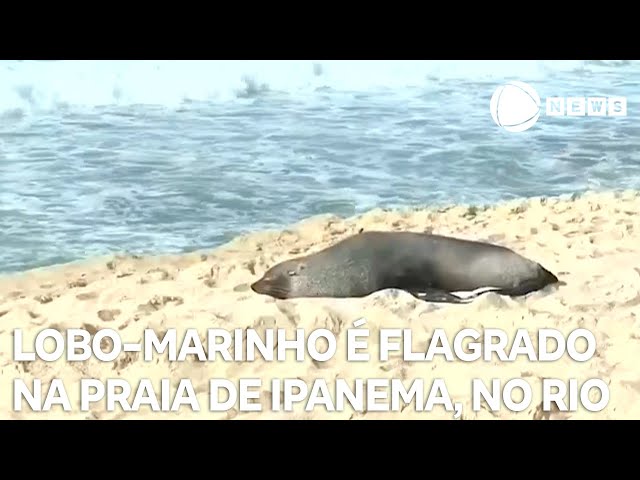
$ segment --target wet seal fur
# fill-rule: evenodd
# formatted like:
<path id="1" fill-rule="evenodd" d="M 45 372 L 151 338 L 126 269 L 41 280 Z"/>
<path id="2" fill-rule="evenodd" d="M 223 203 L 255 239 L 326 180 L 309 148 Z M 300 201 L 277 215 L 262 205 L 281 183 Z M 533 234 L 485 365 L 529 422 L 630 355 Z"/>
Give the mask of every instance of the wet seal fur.
<path id="1" fill-rule="evenodd" d="M 521 296 L 559 282 L 557 277 L 538 263 L 524 257 L 505 247 L 493 244 L 426 233 L 370 231 L 354 235 L 316 253 L 284 261 L 271 268 L 250 287 L 254 292 L 280 299 L 308 297 L 332 297 L 336 298 L 363 297 L 383 289 L 396 289 L 403 290 L 422 300 L 430 302 L 465 303 L 488 290 L 506 296 Z"/>

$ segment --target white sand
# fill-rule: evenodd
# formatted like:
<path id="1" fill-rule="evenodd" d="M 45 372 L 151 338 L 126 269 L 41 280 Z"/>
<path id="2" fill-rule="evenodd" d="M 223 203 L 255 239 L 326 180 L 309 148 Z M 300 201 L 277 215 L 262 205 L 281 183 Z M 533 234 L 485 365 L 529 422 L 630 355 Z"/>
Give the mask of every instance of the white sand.
<path id="1" fill-rule="evenodd" d="M 293 412 L 271 412 L 270 381 L 274 378 L 299 378 L 311 385 L 314 379 L 325 378 L 330 386 L 335 379 L 378 378 L 423 379 L 428 386 L 434 378 L 444 379 L 452 400 L 463 405 L 463 419 L 604 418 L 625 419 L 640 418 L 640 286 L 640 193 L 587 194 L 574 200 L 554 198 L 512 202 L 474 211 L 466 207 L 398 212 L 372 211 L 356 218 L 316 217 L 283 231 L 250 234 L 212 251 L 187 255 L 146 258 L 117 257 L 23 273 L 0 278 L 0 418 L 262 418 L 362 419 L 367 418 L 453 418 L 440 406 L 427 413 L 410 406 L 399 412 L 354 411 L 328 412 L 322 405 L 306 413 L 303 402 L 296 404 Z M 488 294 L 467 305 L 435 305 L 419 301 L 405 293 L 380 292 L 363 299 L 301 299 L 281 301 L 255 294 L 248 288 L 267 268 L 284 259 L 318 250 L 362 229 L 425 231 L 498 243 L 511 248 L 556 273 L 566 285 L 517 300 Z M 102 328 L 115 328 L 126 342 L 141 342 L 143 329 L 165 330 L 195 328 L 204 339 L 208 328 L 255 328 L 262 332 L 269 327 L 292 329 L 328 328 L 337 335 L 338 351 L 330 362 L 296 361 L 289 354 L 287 362 L 197 362 L 168 362 L 164 356 L 145 363 L 139 354 L 123 354 L 113 362 L 82 362 L 13 361 L 13 330 L 23 329 L 26 347 L 33 348 L 33 338 L 42 329 L 86 328 L 93 332 Z M 580 327 L 592 331 L 597 341 L 596 355 L 584 364 L 565 356 L 556 362 L 538 363 L 521 358 L 514 362 L 448 362 L 438 355 L 432 362 L 407 362 L 395 353 L 387 362 L 378 360 L 377 334 L 381 328 L 412 328 L 414 351 L 425 351 L 434 329 L 444 329 L 451 338 L 463 328 L 501 328 L 512 337 L 518 328 L 526 328 L 534 338 L 539 328 L 554 328 L 566 333 Z M 108 411 L 104 401 L 93 403 L 88 413 L 79 410 L 79 383 L 82 378 L 123 378 L 135 387 L 141 378 L 172 379 L 174 387 L 181 378 L 190 378 L 202 409 L 197 413 L 184 406 L 177 412 L 154 412 L 144 405 L 138 412 Z M 601 378 L 609 385 L 610 401 L 605 409 L 595 414 L 580 407 L 574 412 L 540 412 L 542 378 L 576 378 L 580 384 L 590 378 Z M 532 387 L 532 405 L 517 414 L 504 408 L 492 413 L 486 406 L 476 413 L 471 407 L 471 379 L 526 379 Z M 261 412 L 243 412 L 237 407 L 225 412 L 209 412 L 208 381 L 212 378 L 261 378 Z M 13 411 L 13 379 L 42 380 L 45 389 L 55 377 L 63 380 L 73 409 L 68 413 L 57 405 L 47 412 L 33 412 L 24 401 L 22 412 Z M 347 328 L 358 318 L 365 316 L 371 337 L 369 362 L 347 362 L 345 345 Z"/>

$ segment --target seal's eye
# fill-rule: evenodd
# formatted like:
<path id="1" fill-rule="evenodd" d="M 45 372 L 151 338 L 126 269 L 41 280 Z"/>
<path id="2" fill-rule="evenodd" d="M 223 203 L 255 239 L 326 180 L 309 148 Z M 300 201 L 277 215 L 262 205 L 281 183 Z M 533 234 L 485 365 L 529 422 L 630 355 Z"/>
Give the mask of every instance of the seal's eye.
<path id="1" fill-rule="evenodd" d="M 293 276 L 297 275 L 297 272 L 295 271 L 289 271 L 287 272 L 289 276 Z"/>

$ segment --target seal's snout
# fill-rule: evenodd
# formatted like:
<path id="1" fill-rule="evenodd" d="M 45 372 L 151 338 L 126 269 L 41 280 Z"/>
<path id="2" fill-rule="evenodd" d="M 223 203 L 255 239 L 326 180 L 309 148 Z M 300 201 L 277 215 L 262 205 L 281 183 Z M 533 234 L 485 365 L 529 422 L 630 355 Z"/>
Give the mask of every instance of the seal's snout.
<path id="1" fill-rule="evenodd" d="M 265 276 L 250 285 L 250 287 L 256 294 L 268 295 L 280 299 L 287 298 L 290 289 L 287 279 L 281 275 L 273 276 Z"/>
<path id="2" fill-rule="evenodd" d="M 268 283 L 263 277 L 257 281 L 251 284 L 250 287 L 255 293 L 262 294 L 266 294 L 268 290 Z"/>
<path id="3" fill-rule="evenodd" d="M 259 294 L 261 293 L 262 287 L 261 280 L 258 280 L 250 285 L 251 290 Z"/>

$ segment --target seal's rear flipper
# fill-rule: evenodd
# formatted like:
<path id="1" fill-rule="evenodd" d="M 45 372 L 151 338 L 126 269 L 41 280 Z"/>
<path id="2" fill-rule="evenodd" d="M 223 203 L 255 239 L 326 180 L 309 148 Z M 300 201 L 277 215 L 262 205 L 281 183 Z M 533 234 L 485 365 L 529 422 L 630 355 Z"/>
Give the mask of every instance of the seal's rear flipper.
<path id="1" fill-rule="evenodd" d="M 541 291 L 551 285 L 558 287 L 564 283 L 557 280 L 557 278 L 555 282 L 546 282 L 542 283 L 537 279 L 532 279 L 534 280 L 529 280 L 522 283 L 516 287 L 508 289 L 503 289 L 496 292 L 502 295 L 513 297 L 518 297 L 530 294 L 531 293 Z"/>
<path id="2" fill-rule="evenodd" d="M 419 299 L 427 302 L 442 303 L 453 303 L 455 304 L 468 303 L 472 301 L 472 298 L 465 299 L 452 294 L 442 290 L 432 289 L 425 289 L 427 290 L 413 291 L 409 291 L 407 292 Z"/>

